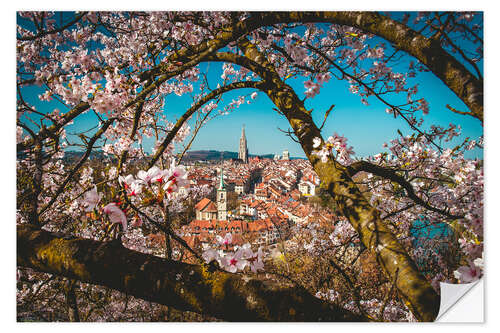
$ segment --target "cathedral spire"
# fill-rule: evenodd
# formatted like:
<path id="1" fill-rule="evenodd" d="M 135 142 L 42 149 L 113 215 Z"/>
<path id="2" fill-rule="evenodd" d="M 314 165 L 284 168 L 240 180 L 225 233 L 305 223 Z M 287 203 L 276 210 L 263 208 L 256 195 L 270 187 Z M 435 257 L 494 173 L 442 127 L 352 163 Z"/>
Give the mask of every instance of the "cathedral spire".
<path id="1" fill-rule="evenodd" d="M 247 142 L 245 132 L 245 128 L 244 124 L 243 124 L 239 146 L 239 151 L 238 158 L 244 162 L 244 163 L 248 163 L 248 153 Z"/>
<path id="2" fill-rule="evenodd" d="M 223 178 L 223 167 L 221 166 L 220 180 L 218 190 L 225 190 L 225 186 Z"/>

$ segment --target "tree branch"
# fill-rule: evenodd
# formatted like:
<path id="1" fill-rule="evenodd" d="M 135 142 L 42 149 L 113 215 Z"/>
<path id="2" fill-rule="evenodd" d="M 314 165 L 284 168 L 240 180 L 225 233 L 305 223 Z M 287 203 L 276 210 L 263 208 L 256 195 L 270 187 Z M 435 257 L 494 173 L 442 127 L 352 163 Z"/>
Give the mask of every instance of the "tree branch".
<path id="1" fill-rule="evenodd" d="M 440 214 L 452 219 L 460 219 L 465 216 L 450 214 L 447 210 L 438 208 L 431 205 L 421 199 L 415 192 L 412 185 L 403 177 L 399 175 L 393 170 L 370 163 L 366 161 L 361 160 L 353 163 L 347 167 L 347 171 L 350 177 L 352 177 L 359 172 L 363 171 L 368 172 L 381 177 L 385 179 L 388 179 L 401 185 L 407 192 L 408 198 L 409 198 L 419 205 L 429 210 Z"/>
<path id="2" fill-rule="evenodd" d="M 61 237 L 27 224 L 17 226 L 17 265 L 90 283 L 105 286 L 139 298 L 184 310 L 205 314 L 229 321 L 365 321 L 366 319 L 313 296 L 301 287 L 289 287 L 232 274 L 215 270 L 209 265 L 193 265 L 169 260 L 126 249 L 118 242 L 100 242 L 88 239 Z"/>

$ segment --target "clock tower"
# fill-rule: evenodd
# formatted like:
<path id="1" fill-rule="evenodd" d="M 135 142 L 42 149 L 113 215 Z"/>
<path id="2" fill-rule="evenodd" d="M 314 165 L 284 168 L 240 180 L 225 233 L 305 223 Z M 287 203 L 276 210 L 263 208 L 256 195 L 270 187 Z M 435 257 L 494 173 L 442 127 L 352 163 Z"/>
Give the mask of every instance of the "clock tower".
<path id="1" fill-rule="evenodd" d="M 220 181 L 217 190 L 217 198 L 218 220 L 227 220 L 227 193 L 224 182 L 223 175 L 223 169 L 221 165 Z"/>

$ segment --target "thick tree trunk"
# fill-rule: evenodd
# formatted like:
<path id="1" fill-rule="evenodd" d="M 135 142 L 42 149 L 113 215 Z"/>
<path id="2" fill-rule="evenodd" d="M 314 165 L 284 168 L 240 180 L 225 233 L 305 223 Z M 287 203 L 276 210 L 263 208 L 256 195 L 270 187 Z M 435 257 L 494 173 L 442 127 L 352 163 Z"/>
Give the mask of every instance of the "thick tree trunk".
<path id="1" fill-rule="evenodd" d="M 186 311 L 191 311 L 230 321 L 366 321 L 362 317 L 318 299 L 301 287 L 287 287 L 217 270 L 209 265 L 194 265 L 168 260 L 134 251 L 124 248 L 118 241 L 102 242 L 79 238 L 67 239 L 29 225 L 17 225 L 17 265 L 33 269 L 115 289 L 133 296 Z"/>

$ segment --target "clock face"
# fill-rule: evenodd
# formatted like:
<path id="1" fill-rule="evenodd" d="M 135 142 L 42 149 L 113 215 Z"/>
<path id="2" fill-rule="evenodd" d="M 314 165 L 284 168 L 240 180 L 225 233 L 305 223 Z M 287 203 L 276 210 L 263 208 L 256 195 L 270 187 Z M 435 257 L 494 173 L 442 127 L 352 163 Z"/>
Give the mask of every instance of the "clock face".
<path id="1" fill-rule="evenodd" d="M 224 198 L 220 198 L 219 202 L 220 201 L 222 203 L 226 200 Z"/>

